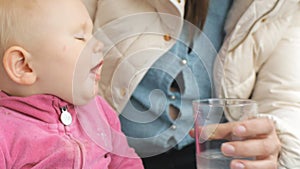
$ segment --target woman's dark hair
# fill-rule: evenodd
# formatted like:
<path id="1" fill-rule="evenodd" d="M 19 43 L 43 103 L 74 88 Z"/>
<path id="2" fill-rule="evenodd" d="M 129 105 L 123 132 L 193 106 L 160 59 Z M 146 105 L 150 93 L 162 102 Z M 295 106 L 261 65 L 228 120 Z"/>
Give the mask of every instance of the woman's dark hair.
<path id="1" fill-rule="evenodd" d="M 209 4 L 209 0 L 186 0 L 185 9 L 185 19 L 193 24 L 202 30 L 203 30 L 204 25 L 206 20 L 208 9 Z"/>

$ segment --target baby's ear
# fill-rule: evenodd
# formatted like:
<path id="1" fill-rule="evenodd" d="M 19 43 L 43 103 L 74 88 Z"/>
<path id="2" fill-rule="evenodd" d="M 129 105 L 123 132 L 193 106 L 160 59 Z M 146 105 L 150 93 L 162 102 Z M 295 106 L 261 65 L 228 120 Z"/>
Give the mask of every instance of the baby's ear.
<path id="1" fill-rule="evenodd" d="M 4 70 L 5 69 L 9 77 L 15 82 L 22 85 L 32 85 L 37 79 L 37 77 L 30 64 L 31 58 L 31 54 L 21 47 L 17 46 L 13 46 L 11 47 L 5 51 L 3 59 Z"/>

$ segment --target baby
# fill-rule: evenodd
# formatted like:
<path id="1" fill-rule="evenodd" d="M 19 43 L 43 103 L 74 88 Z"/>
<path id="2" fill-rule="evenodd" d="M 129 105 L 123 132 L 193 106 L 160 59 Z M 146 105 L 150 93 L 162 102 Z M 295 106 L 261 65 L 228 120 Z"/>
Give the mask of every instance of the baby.
<path id="1" fill-rule="evenodd" d="M 103 44 L 92 37 L 93 24 L 86 9 L 80 0 L 0 0 L 0 56 L 1 60 L 0 71 L 0 156 L 0 169 L 26 169 L 30 168 L 43 169 L 139 169 L 143 168 L 141 160 L 128 145 L 125 137 L 121 131 L 117 115 L 102 98 L 96 96 L 103 57 L 102 52 Z"/>

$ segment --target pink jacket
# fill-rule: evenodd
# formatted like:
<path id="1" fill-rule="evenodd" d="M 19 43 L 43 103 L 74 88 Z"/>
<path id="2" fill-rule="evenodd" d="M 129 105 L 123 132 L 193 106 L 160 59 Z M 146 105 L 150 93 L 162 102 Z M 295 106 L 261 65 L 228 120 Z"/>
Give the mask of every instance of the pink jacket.
<path id="1" fill-rule="evenodd" d="M 0 91 L 0 168 L 3 169 L 97 169 L 143 169 L 142 162 L 131 148 L 129 148 L 125 136 L 121 133 L 119 120 L 116 114 L 102 98 L 98 97 L 85 106 L 77 107 L 54 96 L 50 95 L 36 95 L 24 98 L 9 96 Z M 62 118 L 62 112 L 65 112 Z"/>

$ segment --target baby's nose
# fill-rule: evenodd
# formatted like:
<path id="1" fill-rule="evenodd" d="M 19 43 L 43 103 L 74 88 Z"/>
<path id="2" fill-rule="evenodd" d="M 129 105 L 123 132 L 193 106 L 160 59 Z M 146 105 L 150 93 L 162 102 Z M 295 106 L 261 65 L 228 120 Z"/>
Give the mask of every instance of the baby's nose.
<path id="1" fill-rule="evenodd" d="M 100 41 L 97 41 L 95 44 L 93 51 L 94 53 L 98 53 L 102 52 L 103 48 L 104 48 L 104 44 Z"/>

